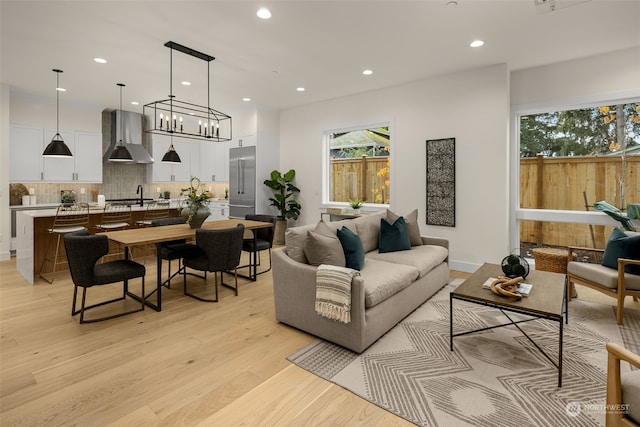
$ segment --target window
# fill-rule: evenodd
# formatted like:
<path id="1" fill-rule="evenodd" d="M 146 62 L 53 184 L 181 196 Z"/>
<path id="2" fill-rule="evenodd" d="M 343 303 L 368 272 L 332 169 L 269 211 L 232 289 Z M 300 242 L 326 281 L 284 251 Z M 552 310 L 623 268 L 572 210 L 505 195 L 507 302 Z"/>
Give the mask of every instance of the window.
<path id="1" fill-rule="evenodd" d="M 604 102 L 575 109 L 556 109 L 516 115 L 520 153 L 518 161 L 519 187 L 517 212 L 521 253 L 527 254 L 534 246 L 582 246 L 603 248 L 612 227 L 590 223 L 593 218 L 585 217 L 582 224 L 567 225 L 569 213 L 559 211 L 594 212 L 593 203 L 604 200 L 622 210 L 630 203 L 640 203 L 640 188 L 638 181 L 640 174 L 640 100 Z M 543 211 L 556 211 L 554 217 Z"/>
<path id="2" fill-rule="evenodd" d="M 391 132 L 388 124 L 373 126 L 363 126 L 339 130 L 326 131 L 324 135 L 324 144 L 327 161 L 325 167 L 323 195 L 323 204 L 339 204 L 358 199 L 369 205 L 389 205 L 391 194 Z"/>

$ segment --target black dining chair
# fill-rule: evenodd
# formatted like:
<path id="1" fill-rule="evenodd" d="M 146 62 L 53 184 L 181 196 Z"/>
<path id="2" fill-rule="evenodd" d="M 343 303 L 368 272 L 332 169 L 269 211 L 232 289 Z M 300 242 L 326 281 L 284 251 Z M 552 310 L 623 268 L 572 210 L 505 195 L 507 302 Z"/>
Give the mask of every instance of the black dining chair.
<path id="1" fill-rule="evenodd" d="M 240 268 L 247 267 L 257 269 L 257 266 L 260 266 L 260 252 L 268 250 L 269 256 L 269 268 L 260 272 L 254 271 L 255 275 L 265 273 L 271 270 L 271 247 L 272 249 L 277 217 L 271 215 L 257 214 L 248 214 L 244 216 L 246 220 L 251 220 L 271 223 L 273 227 L 261 228 L 253 230 L 251 231 L 255 234 L 254 238 L 244 238 L 243 243 L 242 250 L 249 253 L 249 264 L 237 267 Z"/>
<path id="2" fill-rule="evenodd" d="M 206 285 L 207 279 L 207 272 L 213 272 L 215 280 L 215 299 L 209 299 L 190 293 L 187 287 L 187 273 L 186 268 L 183 269 L 184 287 L 184 294 L 191 297 L 202 301 L 213 302 L 218 302 L 218 272 L 220 275 L 220 284 L 227 287 L 234 289 L 236 297 L 238 293 L 237 269 L 240 261 L 244 231 L 244 225 L 239 224 L 234 228 L 217 230 L 213 229 L 196 229 L 196 246 L 202 250 L 201 254 L 195 257 L 183 259 L 183 265 L 192 269 L 204 272 L 203 278 Z M 235 281 L 235 286 L 231 286 L 225 283 L 223 279 L 223 272 L 228 272 L 233 270 Z"/>
<path id="3" fill-rule="evenodd" d="M 192 243 L 187 243 L 186 239 L 178 239 L 157 244 L 156 250 L 160 251 L 160 259 L 168 261 L 168 278 L 162 282 L 162 285 L 170 289 L 171 279 L 182 273 L 184 267 L 182 263 L 182 259 L 193 257 L 201 254 L 202 250 Z M 179 224 L 185 224 L 185 219 L 182 217 L 172 217 L 170 218 L 155 219 L 150 222 L 151 227 L 165 226 Z M 171 268 L 171 262 L 178 259 L 178 268 L 172 275 Z"/>
<path id="4" fill-rule="evenodd" d="M 110 251 L 108 237 L 102 234 L 90 235 L 87 229 L 77 232 L 64 235 L 64 243 L 74 288 L 72 315 L 80 314 L 80 323 L 96 322 L 122 316 L 144 310 L 144 292 L 146 270 L 144 266 L 131 260 L 122 259 L 101 263 L 96 262 Z M 128 295 L 141 302 L 140 308 L 88 320 L 85 320 L 84 315 L 87 310 L 119 301 L 125 300 Z M 123 289 L 122 296 L 86 306 L 86 297 L 87 289 L 91 287 L 111 284 L 123 281 Z M 142 278 L 141 296 L 139 297 L 129 292 L 128 281 L 135 278 Z M 79 286 L 83 289 L 80 309 L 77 311 L 77 295 Z"/>

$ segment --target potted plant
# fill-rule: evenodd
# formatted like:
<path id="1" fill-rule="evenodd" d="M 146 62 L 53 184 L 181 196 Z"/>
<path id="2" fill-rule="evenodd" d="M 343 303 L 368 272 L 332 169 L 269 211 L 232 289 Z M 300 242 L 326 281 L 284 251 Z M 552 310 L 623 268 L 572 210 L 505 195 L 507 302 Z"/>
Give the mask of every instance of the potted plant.
<path id="1" fill-rule="evenodd" d="M 355 214 L 359 214 L 360 212 L 361 207 L 363 206 L 363 202 L 361 199 L 357 198 L 353 199 L 349 199 L 348 202 L 353 210 Z"/>
<path id="2" fill-rule="evenodd" d="M 264 184 L 274 191 L 274 197 L 269 198 L 271 205 L 275 207 L 279 212 L 277 219 L 274 240 L 274 244 L 284 244 L 284 236 L 288 219 L 295 220 L 300 216 L 301 205 L 292 197 L 301 190 L 295 186 L 293 182 L 295 178 L 295 170 L 291 169 L 283 175 L 277 170 L 272 171 L 269 179 L 265 180 Z"/>
<path id="3" fill-rule="evenodd" d="M 205 219 L 210 215 L 210 211 L 208 207 L 211 198 L 210 194 L 202 189 L 202 185 L 200 179 L 196 177 L 191 177 L 190 182 L 190 186 L 187 188 L 181 189 L 181 196 L 185 196 L 185 205 L 180 208 L 180 215 L 185 218 L 185 222 L 192 228 L 200 228 Z"/>

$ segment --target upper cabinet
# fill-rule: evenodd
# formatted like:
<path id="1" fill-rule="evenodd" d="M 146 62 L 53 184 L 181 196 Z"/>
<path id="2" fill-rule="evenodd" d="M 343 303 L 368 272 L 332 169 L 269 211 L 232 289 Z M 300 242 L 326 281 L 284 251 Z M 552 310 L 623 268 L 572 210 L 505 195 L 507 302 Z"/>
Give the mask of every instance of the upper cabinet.
<path id="1" fill-rule="evenodd" d="M 188 143 L 181 141 L 174 140 L 173 145 L 181 160 L 181 163 L 163 163 L 161 160 L 171 143 L 170 139 L 164 136 L 154 134 L 152 144 L 152 154 L 154 161 L 147 170 L 150 180 L 155 183 L 170 182 L 189 182 L 192 175 L 191 169 L 193 144 Z M 198 171 L 194 169 L 196 176 Z"/>
<path id="2" fill-rule="evenodd" d="M 228 181 L 228 152 L 230 142 L 214 142 L 199 144 L 200 149 L 199 154 L 200 178 L 205 181 L 218 182 L 224 182 Z"/>
<path id="3" fill-rule="evenodd" d="M 33 182 L 42 180 L 43 160 L 42 154 L 43 150 L 43 129 L 16 125 L 10 125 L 10 163 L 9 173 L 11 182 Z"/>
<path id="4" fill-rule="evenodd" d="M 10 132 L 10 182 L 102 182 L 102 134 L 76 131 L 59 131 L 73 155 L 71 158 L 49 158 L 41 156 L 44 148 L 55 134 L 55 129 L 47 129 L 18 125 L 11 125 Z"/>

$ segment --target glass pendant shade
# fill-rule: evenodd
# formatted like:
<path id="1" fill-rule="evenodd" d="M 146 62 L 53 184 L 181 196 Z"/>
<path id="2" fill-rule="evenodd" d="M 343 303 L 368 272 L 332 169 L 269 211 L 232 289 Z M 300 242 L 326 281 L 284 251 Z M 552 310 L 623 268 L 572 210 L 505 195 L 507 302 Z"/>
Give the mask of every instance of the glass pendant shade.
<path id="1" fill-rule="evenodd" d="M 171 144 L 168 150 L 164 155 L 162 159 L 162 162 L 169 163 L 181 163 L 181 160 L 178 154 L 175 150 L 172 144 Z"/>
<path id="2" fill-rule="evenodd" d="M 48 144 L 43 153 L 43 156 L 50 157 L 72 157 L 72 154 L 69 148 L 64 142 L 62 136 L 58 133 L 56 133 L 49 144 Z"/>
<path id="3" fill-rule="evenodd" d="M 109 158 L 109 162 L 133 162 L 133 159 L 129 151 L 122 143 L 122 141 L 120 141 L 111 154 Z"/>
<path id="4" fill-rule="evenodd" d="M 62 137 L 59 132 L 59 85 L 59 74 L 64 71 L 57 69 L 52 69 L 56 74 L 57 78 L 56 91 L 56 133 L 53 137 L 51 141 L 44 150 L 42 155 L 46 157 L 72 157 L 72 154 L 69 148 L 65 143 Z"/>

